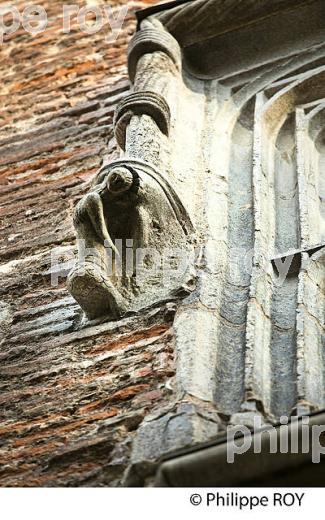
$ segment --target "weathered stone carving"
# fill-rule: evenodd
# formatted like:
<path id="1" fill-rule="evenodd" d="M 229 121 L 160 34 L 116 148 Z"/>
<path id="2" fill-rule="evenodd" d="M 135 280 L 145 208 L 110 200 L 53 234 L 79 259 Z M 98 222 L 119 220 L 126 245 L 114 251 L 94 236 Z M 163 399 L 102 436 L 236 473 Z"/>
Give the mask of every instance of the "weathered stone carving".
<path id="1" fill-rule="evenodd" d="M 188 257 L 192 246 L 193 228 L 190 218 L 174 188 L 169 161 L 170 152 L 168 139 L 171 125 L 170 95 L 171 77 L 177 81 L 180 73 L 181 53 L 177 41 L 157 22 L 153 26 L 147 21 L 145 29 L 134 37 L 130 44 L 128 60 L 130 77 L 134 84 L 134 90 L 117 107 L 114 120 L 115 137 L 120 147 L 127 155 L 121 160 L 103 167 L 94 179 L 92 190 L 78 203 L 74 221 L 79 241 L 79 260 L 67 279 L 69 290 L 90 319 L 104 315 L 113 318 L 118 318 L 127 311 L 136 309 L 170 297 L 188 278 Z M 157 68 L 164 62 L 164 71 L 158 73 L 162 83 L 156 85 Z"/>
<path id="2" fill-rule="evenodd" d="M 155 122 L 162 133 L 167 136 L 169 135 L 170 116 L 170 112 L 168 104 L 162 96 L 154 92 L 146 91 L 141 92 L 136 92 L 126 97 L 117 107 L 115 115 L 115 135 L 118 143 L 122 150 L 125 150 L 126 140 L 126 130 L 133 116 L 149 115 Z"/>
<path id="3" fill-rule="evenodd" d="M 325 143 L 325 51 L 322 1 L 284 0 L 248 0 L 239 6 L 236 0 L 198 0 L 180 3 L 142 17 L 138 32 L 131 42 L 129 52 L 129 72 L 135 91 L 119 106 L 115 120 L 116 139 L 128 158 L 113 166 L 126 168 L 123 174 L 113 170 L 124 193 L 111 201 L 116 215 L 124 214 L 116 203 L 135 188 L 134 169 L 147 196 L 140 197 L 141 188 L 134 192 L 134 226 L 131 233 L 122 235 L 159 250 L 165 242 L 186 249 L 190 247 L 191 227 L 186 211 L 193 217 L 201 253 L 196 262 L 196 290 L 178 306 L 174 324 L 177 371 L 174 386 L 177 402 L 198 400 L 202 410 L 207 406 L 230 417 L 232 424 L 247 423 L 259 412 L 267 421 L 276 421 L 281 415 L 300 414 L 325 406 L 325 363 L 323 353 L 325 323 L 324 260 L 325 220 L 324 187 Z M 131 276 L 121 283 L 111 277 L 110 281 L 118 295 L 110 308 L 131 309 L 163 297 L 150 277 L 137 285 Z M 140 433 L 135 449 L 139 452 L 151 446 L 148 431 L 157 429 L 154 416 Z M 174 449 L 173 436 L 163 431 L 158 443 L 168 452 Z M 181 418 L 183 431 L 192 431 L 188 413 Z M 284 279 L 279 281 L 278 265 L 290 263 Z M 108 230 L 112 221 L 125 230 L 121 217 L 110 219 L 104 216 Z M 194 432 L 186 443 L 192 445 L 199 428 Z M 182 196 L 182 204 L 172 190 L 172 185 Z M 179 412 L 174 412 L 179 432 Z M 169 215 L 171 225 L 169 229 L 164 215 Z M 169 291 L 178 285 L 170 280 Z M 109 230 L 111 240 L 118 235 Z"/>
<path id="4" fill-rule="evenodd" d="M 158 30 L 155 28 L 148 27 L 136 33 L 133 37 L 129 45 L 128 52 L 128 70 L 131 81 L 134 82 L 136 74 L 139 59 L 146 53 L 162 52 L 170 58 L 179 70 L 181 67 L 181 54 L 179 44 L 171 34 L 163 30 Z"/>
<path id="5" fill-rule="evenodd" d="M 187 275 L 186 266 L 182 274 L 182 281 L 173 279 L 163 262 L 175 260 L 180 251 L 184 256 L 189 250 L 189 240 L 193 230 L 191 222 L 177 194 L 164 176 L 152 167 L 140 161 L 124 159 L 103 167 L 94 179 L 92 188 L 77 205 L 74 221 L 79 241 L 79 261 L 70 274 L 68 280 L 69 290 L 90 319 L 105 315 L 116 319 L 128 310 L 145 306 L 158 299 L 168 298 L 177 286 L 186 281 Z M 185 259 L 180 257 L 179 262 Z"/>
<path id="6" fill-rule="evenodd" d="M 177 359 L 176 389 L 179 399 L 189 395 L 208 403 L 226 415 L 254 413 L 258 407 L 271 420 L 303 407 L 307 411 L 324 405 L 324 394 L 317 393 L 324 379 L 324 361 L 319 353 L 324 340 L 324 278 L 323 246 L 325 238 L 324 219 L 325 52 L 322 2 L 288 1 L 285 9 L 282 1 L 256 3 L 252 0 L 239 7 L 235 0 L 197 0 L 144 16 L 129 49 L 129 73 L 135 90 L 118 108 L 115 119 L 116 139 L 127 156 L 117 165 L 128 170 L 117 175 L 125 193 L 110 197 L 111 214 L 104 217 L 111 240 L 119 234 L 160 251 L 165 243 L 188 250 L 192 239 L 187 211 L 195 222 L 196 238 L 201 250 L 196 266 L 196 289 L 178 308 L 174 324 Z M 116 293 L 109 310 L 118 316 L 125 309 L 134 309 L 170 294 L 178 284 L 171 280 L 164 294 L 150 277 L 137 284 L 132 276 L 119 280 L 107 275 Z M 134 225 L 128 234 L 118 205 L 120 200 L 130 200 L 129 193 L 134 197 L 132 204 L 126 203 Z M 277 267 L 292 257 L 286 278 L 280 286 Z M 135 192 L 134 172 L 138 175 L 139 186 Z M 289 23 L 292 28 L 289 39 L 286 28 Z M 174 190 L 183 196 L 181 203 Z M 304 24 L 308 15 L 308 31 Z"/>

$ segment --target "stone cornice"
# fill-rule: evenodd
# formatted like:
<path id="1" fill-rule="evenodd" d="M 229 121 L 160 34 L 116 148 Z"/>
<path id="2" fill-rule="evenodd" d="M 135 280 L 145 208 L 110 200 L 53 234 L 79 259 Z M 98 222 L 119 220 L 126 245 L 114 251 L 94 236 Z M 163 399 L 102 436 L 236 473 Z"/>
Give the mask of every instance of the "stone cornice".
<path id="1" fill-rule="evenodd" d="M 225 1 L 221 0 L 181 0 L 177 2 L 169 2 L 139 11 L 137 15 L 139 22 L 150 16 L 155 16 L 178 41 L 183 48 L 205 40 L 243 27 L 277 14 L 296 9 L 300 6 L 305 6 L 317 2 L 317 0 L 246 0 L 242 1 L 234 0 Z"/>

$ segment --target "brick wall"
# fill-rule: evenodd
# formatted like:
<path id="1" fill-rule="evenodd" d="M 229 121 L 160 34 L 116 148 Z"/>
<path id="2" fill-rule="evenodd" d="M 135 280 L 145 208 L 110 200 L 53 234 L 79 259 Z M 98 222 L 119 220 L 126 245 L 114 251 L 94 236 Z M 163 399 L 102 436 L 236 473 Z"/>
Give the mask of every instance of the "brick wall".
<path id="1" fill-rule="evenodd" d="M 0 486 L 68 486 L 119 485 L 128 463 L 132 439 L 139 424 L 148 412 L 166 404 L 171 399 L 168 381 L 174 374 L 173 357 L 172 306 L 157 307 L 116 322 L 82 325 L 80 310 L 66 290 L 64 276 L 55 287 L 51 283 L 51 253 L 71 256 L 75 239 L 72 218 L 74 205 L 88 189 L 90 180 L 104 159 L 118 156 L 112 125 L 114 106 L 129 89 L 126 65 L 127 43 L 135 28 L 134 10 L 156 3 L 152 0 L 129 2 L 125 0 L 108 0 L 116 15 L 123 4 L 130 8 L 116 43 L 106 43 L 107 26 L 100 32 L 89 36 L 81 31 L 73 18 L 71 33 L 62 33 L 62 8 L 66 1 L 38 1 L 48 12 L 48 25 L 46 31 L 33 36 L 22 29 L 5 38 L 1 47 L 0 146 Z M 35 1 L 18 1 L 14 3 L 21 11 Z M 85 1 L 73 0 L 73 4 L 84 6 Z"/>

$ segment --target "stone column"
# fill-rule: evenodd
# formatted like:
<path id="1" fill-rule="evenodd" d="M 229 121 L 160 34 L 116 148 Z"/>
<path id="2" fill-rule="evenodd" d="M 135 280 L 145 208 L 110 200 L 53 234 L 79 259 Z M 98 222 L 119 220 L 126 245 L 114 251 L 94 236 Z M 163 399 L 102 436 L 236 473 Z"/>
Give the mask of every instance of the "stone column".
<path id="1" fill-rule="evenodd" d="M 178 43 L 170 34 L 166 32 L 159 22 L 153 23 L 146 19 L 142 24 L 141 29 L 132 39 L 129 46 L 128 57 L 129 76 L 134 85 L 134 91 L 121 102 L 117 109 L 115 117 L 115 133 L 117 142 L 128 158 L 134 158 L 146 161 L 159 168 L 169 170 L 170 163 L 169 159 L 170 153 L 169 139 L 171 128 L 176 117 L 177 107 L 177 89 L 180 81 L 181 53 Z"/>

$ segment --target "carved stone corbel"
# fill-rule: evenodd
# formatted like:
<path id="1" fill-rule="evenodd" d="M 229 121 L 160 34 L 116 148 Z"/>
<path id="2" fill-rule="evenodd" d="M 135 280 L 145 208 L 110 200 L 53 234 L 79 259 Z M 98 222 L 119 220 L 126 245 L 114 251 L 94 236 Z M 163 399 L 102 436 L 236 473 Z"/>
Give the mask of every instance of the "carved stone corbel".
<path id="1" fill-rule="evenodd" d="M 172 115 L 175 110 L 175 84 L 180 76 L 181 52 L 178 43 L 159 23 L 146 20 L 143 29 L 135 35 L 130 44 L 128 58 L 130 79 L 134 82 L 134 90 L 117 107 L 114 120 L 114 129 L 117 143 L 126 154 L 125 158 L 104 166 L 94 178 L 91 189 L 81 200 L 76 207 L 74 222 L 78 238 L 79 258 L 68 278 L 68 288 L 90 320 L 105 315 L 117 319 L 128 311 L 147 306 L 157 301 L 170 298 L 189 278 L 189 258 L 193 241 L 193 228 L 190 217 L 174 188 L 169 173 L 171 169 L 169 162 L 169 137 Z"/>
<path id="2" fill-rule="evenodd" d="M 189 279 L 188 260 L 193 229 L 190 219 L 176 192 L 166 178 L 152 166 L 141 161 L 122 159 L 102 168 L 94 179 L 92 189 L 77 205 L 74 222 L 79 241 L 79 260 L 69 276 L 68 281 L 69 290 L 91 320 L 104 314 L 116 319 L 129 310 L 135 310 L 151 304 L 155 301 L 169 298 L 177 288 Z"/>

